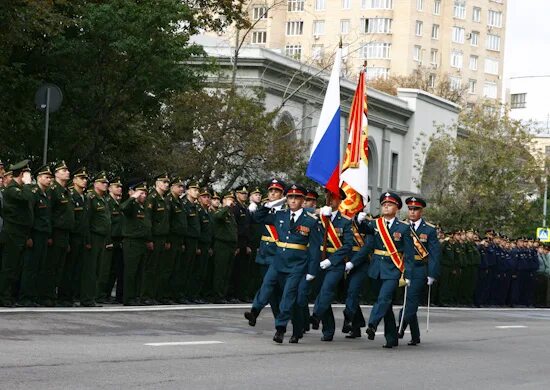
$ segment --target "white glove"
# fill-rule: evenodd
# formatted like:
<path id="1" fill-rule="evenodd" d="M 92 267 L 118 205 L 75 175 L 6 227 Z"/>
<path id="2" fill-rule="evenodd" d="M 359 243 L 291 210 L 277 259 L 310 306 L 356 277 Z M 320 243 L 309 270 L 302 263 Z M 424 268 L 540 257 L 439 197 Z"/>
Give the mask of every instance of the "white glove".
<path id="1" fill-rule="evenodd" d="M 321 206 L 320 212 L 322 216 L 331 216 L 332 212 L 332 208 L 329 206 L 323 206 L 322 208 Z"/>
<path id="2" fill-rule="evenodd" d="M 435 282 L 435 278 L 428 276 L 427 279 L 427 285 L 430 286 Z"/>
<path id="3" fill-rule="evenodd" d="M 32 182 L 32 177 L 30 172 L 26 171 L 23 174 L 22 180 L 23 184 L 31 184 Z"/>
<path id="4" fill-rule="evenodd" d="M 307 274 L 306 277 L 306 281 L 311 281 L 316 277 L 310 274 Z"/>
<path id="5" fill-rule="evenodd" d="M 345 266 L 345 272 L 349 273 L 354 267 L 354 264 L 350 261 L 351 262 L 347 262 Z"/>
<path id="6" fill-rule="evenodd" d="M 320 266 L 322 270 L 326 269 L 332 265 L 329 259 L 326 259 L 321 262 L 320 261 Z"/>
<path id="7" fill-rule="evenodd" d="M 367 213 L 365 212 L 359 212 L 358 215 L 357 220 L 359 224 L 366 220 L 367 218 Z"/>
<path id="8" fill-rule="evenodd" d="M 286 201 L 286 197 L 283 197 L 283 198 L 269 202 L 265 203 L 264 206 L 268 208 L 271 208 L 276 207 L 285 203 Z"/>
<path id="9" fill-rule="evenodd" d="M 256 203 L 255 202 L 251 202 L 249 206 L 248 205 L 248 210 L 252 213 L 256 212 L 258 207 Z"/>
<path id="10" fill-rule="evenodd" d="M 406 286 L 409 287 L 410 287 L 411 283 L 411 280 L 409 279 L 405 279 Z"/>

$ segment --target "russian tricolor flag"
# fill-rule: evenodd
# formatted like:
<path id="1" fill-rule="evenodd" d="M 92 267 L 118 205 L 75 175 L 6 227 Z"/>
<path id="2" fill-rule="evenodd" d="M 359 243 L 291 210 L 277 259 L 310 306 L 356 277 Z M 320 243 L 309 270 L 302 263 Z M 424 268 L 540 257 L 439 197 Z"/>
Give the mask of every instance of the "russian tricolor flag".
<path id="1" fill-rule="evenodd" d="M 339 82 L 341 65 L 341 50 L 339 47 L 336 52 L 334 63 L 316 131 L 306 172 L 306 176 L 323 186 L 337 196 L 339 196 L 340 180 L 340 86 Z"/>

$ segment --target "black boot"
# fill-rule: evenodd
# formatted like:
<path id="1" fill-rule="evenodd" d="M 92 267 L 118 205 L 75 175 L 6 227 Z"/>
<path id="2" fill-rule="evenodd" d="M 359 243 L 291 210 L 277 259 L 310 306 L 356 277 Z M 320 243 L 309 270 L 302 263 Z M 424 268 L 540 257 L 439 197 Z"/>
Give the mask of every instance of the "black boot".
<path id="1" fill-rule="evenodd" d="M 344 315 L 344 320 L 342 328 L 342 333 L 348 333 L 352 332 L 352 321 L 345 309 L 343 313 Z"/>
<path id="2" fill-rule="evenodd" d="M 253 327 L 254 326 L 256 325 L 256 320 L 259 314 L 258 310 L 257 310 L 254 308 L 252 308 L 250 312 L 246 312 L 245 311 L 244 316 L 248 321 L 249 325 Z"/>
<path id="3" fill-rule="evenodd" d="M 370 324 L 369 324 L 366 330 L 366 334 L 368 335 L 368 339 L 370 340 L 374 340 L 375 336 L 376 329 Z"/>
<path id="4" fill-rule="evenodd" d="M 360 328 L 355 328 L 354 330 L 353 328 L 349 334 L 345 336 L 345 338 L 352 339 L 358 338 L 362 337 Z"/>
<path id="5" fill-rule="evenodd" d="M 315 330 L 319 329 L 320 321 L 319 317 L 314 313 L 310 318 L 311 328 Z"/>
<path id="6" fill-rule="evenodd" d="M 284 336 L 286 329 L 283 327 L 278 326 L 277 328 L 276 326 L 276 332 L 273 338 L 273 341 L 280 344 L 283 343 L 284 337 Z"/>

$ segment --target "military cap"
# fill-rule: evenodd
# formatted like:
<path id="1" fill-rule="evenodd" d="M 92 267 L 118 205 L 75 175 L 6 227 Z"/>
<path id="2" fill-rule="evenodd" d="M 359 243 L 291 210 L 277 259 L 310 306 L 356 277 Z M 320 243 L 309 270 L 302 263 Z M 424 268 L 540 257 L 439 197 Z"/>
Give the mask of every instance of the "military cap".
<path id="1" fill-rule="evenodd" d="M 54 164 L 54 171 L 57 171 L 63 169 L 69 169 L 64 160 L 62 160 Z"/>
<path id="2" fill-rule="evenodd" d="M 220 200 L 221 198 L 219 194 L 215 191 L 213 191 L 212 198 L 212 199 L 216 199 Z"/>
<path id="3" fill-rule="evenodd" d="M 75 177 L 88 178 L 88 173 L 86 167 L 81 167 L 77 169 L 72 173 L 73 178 Z"/>
<path id="4" fill-rule="evenodd" d="M 270 181 L 267 188 L 268 191 L 272 189 L 277 189 L 283 192 L 284 192 L 285 188 L 285 183 L 275 178 L 274 178 L 270 180 Z"/>
<path id="5" fill-rule="evenodd" d="M 412 207 L 425 208 L 426 206 L 426 202 L 424 199 L 417 197 L 409 197 L 405 200 L 405 204 L 406 202 L 407 206 Z"/>
<path id="6" fill-rule="evenodd" d="M 131 184 L 129 187 L 131 190 L 138 191 L 138 190 L 147 191 L 147 182 L 144 180 L 140 180 L 136 182 Z"/>
<path id="7" fill-rule="evenodd" d="M 112 185 L 123 187 L 122 186 L 121 178 L 118 176 L 116 176 L 109 180 L 109 184 Z"/>
<path id="8" fill-rule="evenodd" d="M 44 175 L 52 175 L 52 173 L 49 164 L 48 166 L 47 164 L 42 166 L 35 171 L 35 176 Z"/>
<path id="9" fill-rule="evenodd" d="M 182 178 L 178 176 L 175 176 L 171 179 L 170 184 L 172 186 L 184 186 L 184 182 Z"/>
<path id="10" fill-rule="evenodd" d="M 31 162 L 27 159 L 26 159 L 14 164 L 13 164 L 9 167 L 9 171 L 11 171 L 14 175 L 18 175 L 21 172 L 29 171 L 30 172 L 29 162 Z"/>
<path id="11" fill-rule="evenodd" d="M 205 186 L 201 188 L 200 187 L 199 196 L 208 196 L 206 195 L 211 196 L 210 191 L 208 187 Z"/>
<path id="12" fill-rule="evenodd" d="M 248 194 L 248 190 L 247 190 L 246 186 L 243 186 L 238 188 L 234 191 L 237 193 L 243 193 Z"/>
<path id="13" fill-rule="evenodd" d="M 107 178 L 107 174 L 105 171 L 101 171 L 94 177 L 93 182 L 96 182 L 109 183 L 108 176 Z"/>
<path id="14" fill-rule="evenodd" d="M 252 191 L 251 190 L 250 194 L 254 194 L 257 193 L 261 195 L 262 193 L 260 189 L 258 188 L 260 187 L 254 187 Z"/>
<path id="15" fill-rule="evenodd" d="M 398 207 L 398 209 L 401 209 L 402 205 L 402 201 L 400 197 L 400 196 L 393 192 L 385 192 L 380 196 L 379 200 L 381 205 L 386 202 L 390 202 L 396 204 Z"/>
<path id="16" fill-rule="evenodd" d="M 315 190 L 309 189 L 305 191 L 307 192 L 306 193 L 305 197 L 306 199 L 310 199 L 317 200 L 319 196 L 319 195 Z"/>
<path id="17" fill-rule="evenodd" d="M 306 189 L 298 184 L 294 184 L 292 185 L 286 189 L 286 191 L 285 195 L 288 196 L 290 195 L 295 196 L 300 196 L 305 197 L 306 193 Z"/>
<path id="18" fill-rule="evenodd" d="M 13 174 L 13 171 L 9 170 L 7 171 L 5 171 L 3 175 L 4 178 L 10 176 L 14 175 Z"/>
<path id="19" fill-rule="evenodd" d="M 223 198 L 225 199 L 227 198 L 231 198 L 235 199 L 235 195 L 234 192 L 230 191 L 231 192 L 226 193 Z"/>
<path id="20" fill-rule="evenodd" d="M 164 172 L 154 177 L 155 182 L 158 181 L 168 181 L 169 183 L 170 179 L 168 173 Z"/>
<path id="21" fill-rule="evenodd" d="M 193 188 L 199 189 L 200 191 L 200 187 L 199 182 L 193 179 L 189 179 L 187 186 L 188 189 Z"/>

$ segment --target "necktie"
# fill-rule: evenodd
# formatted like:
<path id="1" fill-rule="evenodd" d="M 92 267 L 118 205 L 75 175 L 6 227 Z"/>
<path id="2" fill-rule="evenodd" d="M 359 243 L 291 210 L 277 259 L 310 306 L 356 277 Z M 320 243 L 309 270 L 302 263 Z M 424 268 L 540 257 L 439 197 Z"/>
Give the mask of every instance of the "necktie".
<path id="1" fill-rule="evenodd" d="M 270 210 L 270 214 L 274 214 L 275 212 L 275 208 L 271 208 Z"/>
<path id="2" fill-rule="evenodd" d="M 389 231 L 390 227 L 390 222 L 388 221 L 386 221 L 387 228 Z"/>
<path id="3" fill-rule="evenodd" d="M 295 213 L 291 213 L 290 226 L 291 228 L 294 227 L 295 221 Z"/>

